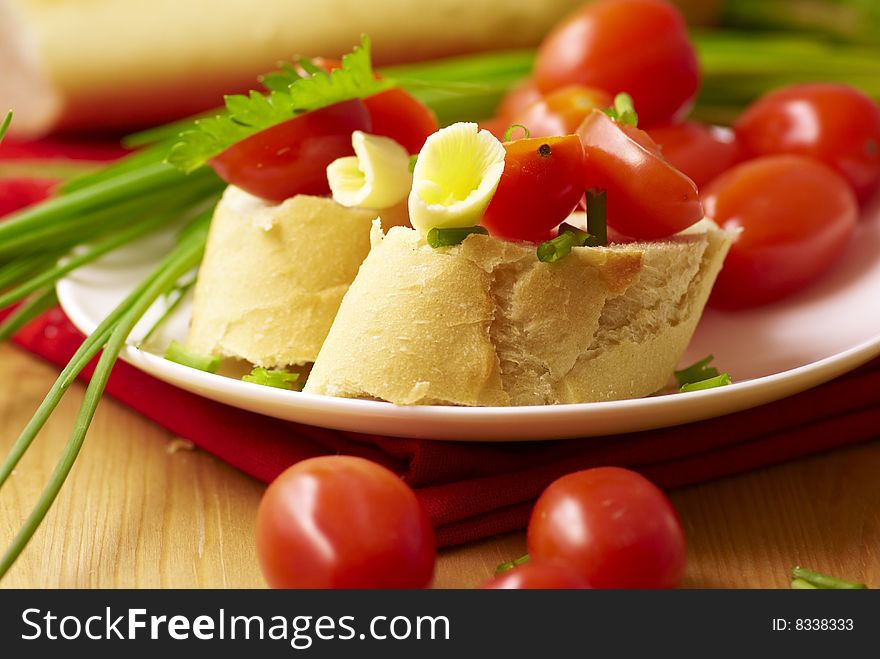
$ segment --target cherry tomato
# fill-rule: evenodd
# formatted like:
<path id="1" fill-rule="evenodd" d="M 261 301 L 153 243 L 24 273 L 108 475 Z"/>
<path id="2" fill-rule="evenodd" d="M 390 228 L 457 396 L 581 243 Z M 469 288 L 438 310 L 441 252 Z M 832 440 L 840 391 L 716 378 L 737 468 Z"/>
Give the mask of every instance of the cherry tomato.
<path id="1" fill-rule="evenodd" d="M 686 111 L 694 98 L 699 82 L 699 71 L 695 51 L 688 38 L 685 23 L 679 11 L 664 0 L 598 0 L 583 6 L 555 28 L 539 47 L 534 74 L 538 88 L 545 93 L 573 83 L 602 89 L 613 95 L 622 92 L 631 94 L 643 126 L 653 126 L 669 122 Z"/>
<path id="2" fill-rule="evenodd" d="M 714 306 L 733 308 L 758 305 L 778 299 L 800 289 L 818 277 L 842 256 L 854 230 L 858 214 L 857 201 L 850 187 L 842 177 L 824 164 L 806 157 L 782 155 L 765 157 L 742 163 L 714 180 L 703 192 L 707 215 L 724 228 L 742 230 L 734 242 L 716 282 L 710 300 Z"/>
<path id="3" fill-rule="evenodd" d="M 520 114 L 530 106 L 543 99 L 543 97 L 535 82 L 532 78 L 526 78 L 509 90 L 504 97 L 496 110 L 496 116 L 502 119 L 509 119 Z"/>
<path id="4" fill-rule="evenodd" d="M 9 179 L 0 179 L 0 219 L 4 216 L 25 208 L 51 196 L 59 181 L 51 179 L 33 178 L 11 178 Z"/>
<path id="5" fill-rule="evenodd" d="M 739 160 L 739 151 L 734 132 L 727 128 L 706 125 L 695 122 L 686 122 L 658 127 L 647 131 L 653 140 L 660 146 L 663 157 L 671 164 L 691 179 L 700 188 L 725 171 L 731 168 Z"/>
<path id="6" fill-rule="evenodd" d="M 325 169 L 335 159 L 353 154 L 351 133 L 356 130 L 370 132 L 372 125 L 365 104 L 360 100 L 354 99 L 305 113 L 259 132 L 235 144 L 210 160 L 210 165 L 222 179 L 262 198 L 273 201 L 281 201 L 296 194 L 324 195 L 330 192 Z"/>
<path id="7" fill-rule="evenodd" d="M 405 90 L 400 88 L 393 88 L 364 99 L 372 124 L 371 133 L 394 139 L 412 154 L 418 153 L 429 135 L 437 131 L 439 127 L 435 114 L 426 106 Z M 341 61 L 328 58 L 313 58 L 313 63 L 328 72 L 341 67 Z M 298 67 L 300 75 L 306 76 L 305 71 Z"/>
<path id="8" fill-rule="evenodd" d="M 563 137 L 522 139 L 505 143 L 505 165 L 500 182 L 481 222 L 492 235 L 508 239 L 540 242 L 549 238 L 551 230 L 565 220 L 577 205 L 584 191 L 584 150 L 577 136 L 571 135 Z"/>
<path id="9" fill-rule="evenodd" d="M 735 130 L 746 155 L 750 157 L 779 154 L 796 154 L 810 156 L 823 162 L 844 176 L 854 188 L 858 197 L 863 201 L 876 190 L 880 181 L 880 108 L 873 100 L 854 88 L 837 83 L 814 83 L 788 86 L 769 93 L 750 106 L 735 123 Z"/>
<path id="10" fill-rule="evenodd" d="M 568 565 L 595 588 L 673 588 L 679 585 L 684 573 L 686 549 L 684 535 L 676 513 L 666 495 L 649 481 L 635 472 L 615 467 L 603 467 L 569 474 L 552 483 L 539 498 L 534 508 L 528 527 L 528 548 L 533 560 L 556 561 Z"/>
<path id="11" fill-rule="evenodd" d="M 483 585 L 481 589 L 589 589 L 588 583 L 573 570 L 560 564 L 530 560 L 529 562 L 502 573 Z"/>
<path id="12" fill-rule="evenodd" d="M 604 189 L 607 193 L 606 216 L 607 224 L 626 236 L 639 239 L 653 239 L 668 236 L 684 229 L 702 218 L 703 213 L 696 187 L 692 181 L 663 158 L 659 148 L 647 133 L 632 126 L 619 124 L 600 111 L 594 109 L 578 130 L 586 155 L 586 175 L 584 187 Z"/>
<path id="13" fill-rule="evenodd" d="M 613 100 L 609 94 L 599 89 L 584 87 L 580 85 L 571 85 L 549 93 L 543 98 L 511 118 L 510 123 L 525 126 L 532 137 L 556 136 L 573 134 L 590 112 L 594 109 L 600 109 L 610 106 Z"/>
<path id="14" fill-rule="evenodd" d="M 305 460 L 287 469 L 269 486 L 259 506 L 256 525 L 257 551 L 264 577 L 272 588 L 423 588 L 431 582 L 434 567 L 435 541 L 430 521 L 412 491 L 391 471 L 364 459 L 344 456 L 329 456 Z"/>

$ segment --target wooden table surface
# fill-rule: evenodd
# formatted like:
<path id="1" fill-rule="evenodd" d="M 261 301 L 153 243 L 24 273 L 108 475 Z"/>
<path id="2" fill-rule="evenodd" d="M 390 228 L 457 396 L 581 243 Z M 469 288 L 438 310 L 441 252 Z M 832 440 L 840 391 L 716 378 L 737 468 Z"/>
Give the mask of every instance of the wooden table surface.
<path id="1" fill-rule="evenodd" d="M 264 585 L 255 558 L 253 531 L 255 512 L 263 486 L 202 451 L 190 450 L 182 441 L 109 399 L 101 404 L 84 448 L 52 511 L 21 558 L 0 585 L 7 587 L 257 587 Z M 787 587 L 789 566 L 797 564 L 880 587 L 880 440 L 787 464 L 672 492 L 672 498 L 685 526 L 689 547 L 686 587 Z M 67 438 L 84 389 L 76 384 L 1 492 L 0 543 L 5 547 L 36 499 Z M 0 346 L 0 449 L 5 453 L 55 378 L 56 369 L 12 347 Z M 498 563 L 525 553 L 524 534 L 516 533 L 441 552 L 435 586 L 472 588 L 489 577 Z"/>

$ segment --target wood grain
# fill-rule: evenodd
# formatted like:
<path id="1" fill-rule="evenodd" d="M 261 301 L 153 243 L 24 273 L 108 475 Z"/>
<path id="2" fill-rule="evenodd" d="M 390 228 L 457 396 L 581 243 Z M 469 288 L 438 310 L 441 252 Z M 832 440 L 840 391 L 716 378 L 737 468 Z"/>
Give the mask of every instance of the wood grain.
<path id="1" fill-rule="evenodd" d="M 3 581 L 2 587 L 262 587 L 252 539 L 255 510 L 264 486 L 200 451 L 188 450 L 180 440 L 109 399 L 102 403 L 84 448 L 57 502 L 25 553 Z M 880 587 L 880 442 L 875 442 L 674 492 L 672 498 L 683 520 L 689 543 L 687 587 L 787 587 L 787 570 L 795 563 Z M 0 505 L 0 544 L 5 547 L 37 497 L 64 444 L 82 396 L 82 387 L 76 384 L 4 488 Z M 6 452 L 57 374 L 54 368 L 10 346 L 1 346 L 0 357 L 0 450 Z M 525 553 L 525 534 L 516 533 L 441 552 L 435 582 L 437 587 L 471 588 L 488 579 L 497 564 Z"/>

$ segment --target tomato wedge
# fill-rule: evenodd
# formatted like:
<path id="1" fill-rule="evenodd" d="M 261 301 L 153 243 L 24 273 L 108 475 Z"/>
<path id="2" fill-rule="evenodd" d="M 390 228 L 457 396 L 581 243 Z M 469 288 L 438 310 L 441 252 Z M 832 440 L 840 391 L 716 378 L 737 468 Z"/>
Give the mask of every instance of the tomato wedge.
<path id="1" fill-rule="evenodd" d="M 700 220 L 704 216 L 696 186 L 689 178 L 664 159 L 657 144 L 643 131 L 633 126 L 619 124 L 601 111 L 593 110 L 578 130 L 586 155 L 586 175 L 584 187 L 604 189 L 607 193 L 606 217 L 608 225 L 627 236 L 642 240 L 661 238 L 677 233 Z"/>
<path id="2" fill-rule="evenodd" d="M 336 159 L 354 154 L 350 135 L 356 130 L 369 132 L 372 127 L 369 114 L 363 101 L 354 99 L 305 113 L 255 134 L 235 144 L 208 162 L 222 179 L 255 195 L 271 201 L 281 201 L 297 194 L 325 195 L 330 193 L 325 168 Z"/>
<path id="3" fill-rule="evenodd" d="M 540 242 L 548 239 L 553 228 L 565 220 L 577 205 L 584 191 L 584 150 L 577 135 L 559 137 L 522 139 L 505 143 L 505 166 L 500 182 L 481 222 L 492 235 L 508 239 Z"/>

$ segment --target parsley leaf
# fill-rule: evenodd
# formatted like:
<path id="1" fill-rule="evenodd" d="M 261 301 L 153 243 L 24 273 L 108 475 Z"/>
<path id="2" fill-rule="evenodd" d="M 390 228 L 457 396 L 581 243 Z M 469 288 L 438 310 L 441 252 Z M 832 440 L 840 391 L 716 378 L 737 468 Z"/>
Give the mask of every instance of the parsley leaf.
<path id="1" fill-rule="evenodd" d="M 251 91 L 249 95 L 225 96 L 226 114 L 196 120 L 192 129 L 183 132 L 169 154 L 167 162 L 185 172 L 191 172 L 236 143 L 259 132 L 288 120 L 300 114 L 352 99 L 368 97 L 395 85 L 390 80 L 377 80 L 372 69 L 369 38 L 364 35 L 359 46 L 343 57 L 341 68 L 327 73 L 310 63 L 300 65 L 311 77 L 302 78 L 292 65 L 284 64 L 275 72 L 263 76 L 261 81 L 269 93 Z"/>

